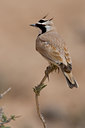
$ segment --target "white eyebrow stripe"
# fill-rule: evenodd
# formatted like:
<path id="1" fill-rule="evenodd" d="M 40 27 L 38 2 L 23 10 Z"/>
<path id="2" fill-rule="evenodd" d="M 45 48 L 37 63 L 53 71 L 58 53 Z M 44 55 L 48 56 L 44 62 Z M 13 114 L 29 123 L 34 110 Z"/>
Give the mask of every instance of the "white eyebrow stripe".
<path id="1" fill-rule="evenodd" d="M 43 23 L 37 22 L 37 24 L 41 24 Z"/>
<path id="2" fill-rule="evenodd" d="M 37 24 L 47 25 L 46 24 L 46 23 L 47 21 L 43 23 L 37 22 Z"/>

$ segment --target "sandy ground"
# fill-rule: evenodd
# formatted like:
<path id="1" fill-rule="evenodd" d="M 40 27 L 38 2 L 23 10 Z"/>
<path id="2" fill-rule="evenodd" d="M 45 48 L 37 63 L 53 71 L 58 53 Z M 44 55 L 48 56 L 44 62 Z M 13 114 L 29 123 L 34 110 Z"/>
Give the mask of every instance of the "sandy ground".
<path id="1" fill-rule="evenodd" d="M 47 61 L 42 58 L 41 55 L 36 52 L 35 47 L 35 40 L 38 33 L 37 30 L 30 27 L 29 24 L 37 22 L 41 18 L 48 13 L 48 18 L 54 17 L 53 21 L 55 25 L 57 30 L 63 38 L 67 43 L 72 58 L 73 66 L 73 73 L 78 82 L 80 86 L 79 89 L 69 89 L 65 80 L 61 72 L 59 74 L 54 72 L 50 76 L 50 82 L 46 81 L 47 87 L 43 90 L 41 94 L 40 99 L 41 108 L 47 109 L 53 107 L 60 110 L 65 113 L 68 113 L 69 117 L 72 115 L 85 112 L 85 98 L 84 100 L 85 90 L 84 84 L 85 78 L 85 67 L 84 69 L 85 63 L 85 0 L 79 0 L 42 0 L 44 1 L 39 0 L 33 1 L 35 0 L 0 0 L 0 92 L 2 92 L 11 86 L 12 90 L 0 101 L 0 106 L 3 106 L 5 113 L 9 116 L 12 114 L 19 115 L 23 115 L 18 119 L 14 122 L 11 122 L 10 124 L 12 128 L 38 128 L 42 127 L 37 117 L 35 104 L 34 95 L 32 88 L 39 83 L 44 74 L 45 67 L 48 65 Z M 66 127 L 70 125 L 64 122 L 59 122 L 54 125 L 50 126 L 56 128 L 54 127 L 58 126 L 58 128 Z M 75 128 L 83 128 L 82 123 L 80 123 L 79 127 L 75 126 Z M 74 128 L 73 124 L 70 128 Z M 85 115 L 84 118 L 85 120 Z"/>

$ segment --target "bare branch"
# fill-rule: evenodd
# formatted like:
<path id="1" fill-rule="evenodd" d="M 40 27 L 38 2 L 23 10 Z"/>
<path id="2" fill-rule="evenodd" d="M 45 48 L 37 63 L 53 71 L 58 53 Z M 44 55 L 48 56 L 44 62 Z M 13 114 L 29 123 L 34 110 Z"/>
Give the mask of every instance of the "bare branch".
<path id="1" fill-rule="evenodd" d="M 40 112 L 39 103 L 38 96 L 35 94 L 36 105 L 37 109 L 37 113 L 40 119 L 43 124 L 44 128 L 48 128 L 47 127 L 45 120 L 43 116 Z"/>
<path id="2" fill-rule="evenodd" d="M 35 86 L 34 90 L 35 94 L 35 98 L 36 104 L 37 113 L 42 123 L 44 128 L 47 128 L 47 126 L 44 118 L 40 111 L 39 100 L 38 98 L 42 89 L 46 87 L 46 85 L 44 85 L 44 83 L 47 77 L 49 80 L 49 74 L 53 71 L 57 69 L 57 67 L 53 65 L 51 65 L 47 67 L 45 71 L 45 74 L 43 78 L 38 86 Z"/>

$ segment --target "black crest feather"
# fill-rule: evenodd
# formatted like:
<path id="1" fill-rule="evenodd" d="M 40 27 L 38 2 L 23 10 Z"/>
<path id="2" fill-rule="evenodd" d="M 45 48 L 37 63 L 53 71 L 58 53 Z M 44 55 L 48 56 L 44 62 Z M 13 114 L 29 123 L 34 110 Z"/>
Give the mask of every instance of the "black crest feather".
<path id="1" fill-rule="evenodd" d="M 42 19 L 45 19 L 48 15 L 47 13 Z"/>

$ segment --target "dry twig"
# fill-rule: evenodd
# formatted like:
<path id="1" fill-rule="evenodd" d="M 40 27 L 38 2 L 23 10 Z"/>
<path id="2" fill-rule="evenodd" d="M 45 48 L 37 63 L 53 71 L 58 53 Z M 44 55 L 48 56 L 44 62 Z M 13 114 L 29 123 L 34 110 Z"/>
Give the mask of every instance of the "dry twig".
<path id="1" fill-rule="evenodd" d="M 0 99 L 4 97 L 3 96 L 7 94 L 11 89 L 12 88 L 8 88 L 6 91 L 1 94 L 0 95 Z"/>
<path id="2" fill-rule="evenodd" d="M 12 120 L 16 120 L 14 119 L 21 117 L 19 116 L 11 115 L 9 118 L 4 114 L 3 109 L 4 108 L 0 107 L 0 128 L 9 128 L 11 127 L 7 127 L 4 125 L 8 123 Z M 0 99 L 2 99 L 4 95 L 6 95 L 11 89 L 12 88 L 8 88 L 6 91 L 1 94 L 0 95 Z"/>

